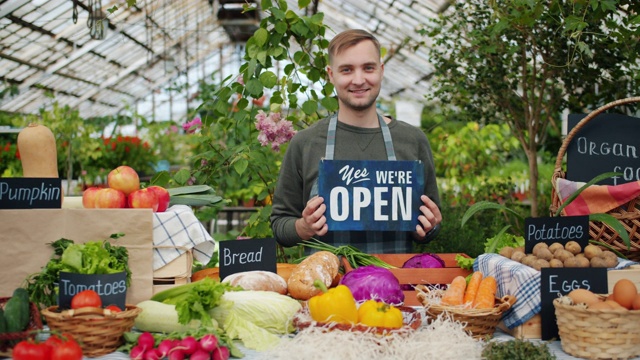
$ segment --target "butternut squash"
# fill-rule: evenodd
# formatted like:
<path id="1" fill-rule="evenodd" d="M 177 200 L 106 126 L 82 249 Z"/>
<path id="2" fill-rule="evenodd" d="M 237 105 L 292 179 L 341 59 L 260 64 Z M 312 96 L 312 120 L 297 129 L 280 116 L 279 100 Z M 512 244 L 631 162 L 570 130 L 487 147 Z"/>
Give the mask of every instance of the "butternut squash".
<path id="1" fill-rule="evenodd" d="M 58 172 L 57 153 L 55 137 L 51 130 L 42 124 L 32 123 L 18 133 L 17 143 L 23 170 L 23 177 L 44 178 L 56 178 L 59 176 Z"/>

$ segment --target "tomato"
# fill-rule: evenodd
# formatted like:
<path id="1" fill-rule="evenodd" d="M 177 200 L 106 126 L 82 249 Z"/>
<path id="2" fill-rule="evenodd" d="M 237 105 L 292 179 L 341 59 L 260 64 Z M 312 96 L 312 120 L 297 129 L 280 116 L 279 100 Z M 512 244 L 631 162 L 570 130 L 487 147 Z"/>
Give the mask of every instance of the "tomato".
<path id="1" fill-rule="evenodd" d="M 117 305 L 113 305 L 113 304 L 105 307 L 105 309 L 109 309 L 111 312 L 115 313 L 122 312 L 122 308 L 121 310 Z"/>
<path id="2" fill-rule="evenodd" d="M 63 333 L 62 335 L 52 334 L 45 342 L 50 348 L 50 360 L 81 360 L 83 357 L 82 349 L 74 339 L 71 334 Z"/>
<path id="3" fill-rule="evenodd" d="M 50 359 L 50 348 L 44 343 L 37 343 L 29 340 L 25 340 L 18 343 L 13 349 L 12 356 L 14 360 L 46 360 Z"/>
<path id="4" fill-rule="evenodd" d="M 99 295 L 96 291 L 92 290 L 85 290 L 76 294 L 72 297 L 71 304 L 71 309 L 77 309 L 85 307 L 102 307 L 102 303 L 101 299 Z"/>

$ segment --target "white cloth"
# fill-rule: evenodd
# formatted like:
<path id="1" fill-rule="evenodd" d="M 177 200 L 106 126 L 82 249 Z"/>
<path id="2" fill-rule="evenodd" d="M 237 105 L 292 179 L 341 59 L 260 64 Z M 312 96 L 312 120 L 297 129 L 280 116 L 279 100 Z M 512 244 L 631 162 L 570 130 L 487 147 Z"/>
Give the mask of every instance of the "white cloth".
<path id="1" fill-rule="evenodd" d="M 215 250 L 215 241 L 207 230 L 197 218 L 190 207 L 185 205 L 173 205 L 164 212 L 155 212 L 153 222 L 153 234 L 154 252 L 153 267 L 154 271 L 159 269 L 166 265 L 187 251 L 192 250 L 195 259 L 205 264 L 209 262 Z"/>

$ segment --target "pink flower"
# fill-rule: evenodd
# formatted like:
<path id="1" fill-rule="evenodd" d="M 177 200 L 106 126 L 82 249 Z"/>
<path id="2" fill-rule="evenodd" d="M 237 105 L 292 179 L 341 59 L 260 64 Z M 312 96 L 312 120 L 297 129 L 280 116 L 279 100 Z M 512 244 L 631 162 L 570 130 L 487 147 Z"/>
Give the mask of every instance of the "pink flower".
<path id="1" fill-rule="evenodd" d="M 270 146 L 275 151 L 279 151 L 281 145 L 291 140 L 297 131 L 293 129 L 292 121 L 282 120 L 280 113 L 269 113 L 268 115 L 261 110 L 259 110 L 256 116 L 256 128 L 260 133 L 258 139 L 262 146 Z"/>
<path id="2" fill-rule="evenodd" d="M 184 131 L 188 133 L 194 133 L 199 129 L 202 127 L 202 123 L 201 118 L 197 117 L 193 119 L 193 120 L 182 125 Z"/>
<path id="3" fill-rule="evenodd" d="M 178 128 L 176 125 L 172 125 L 167 129 L 166 133 L 168 134 L 177 133 L 179 129 Z"/>

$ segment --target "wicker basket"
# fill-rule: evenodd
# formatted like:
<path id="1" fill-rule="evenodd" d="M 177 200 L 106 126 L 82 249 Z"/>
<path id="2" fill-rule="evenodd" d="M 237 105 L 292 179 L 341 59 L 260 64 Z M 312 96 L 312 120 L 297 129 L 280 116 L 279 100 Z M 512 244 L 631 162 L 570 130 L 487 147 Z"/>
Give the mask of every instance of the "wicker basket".
<path id="1" fill-rule="evenodd" d="M 41 315 L 35 303 L 30 303 L 30 319 L 26 330 L 21 332 L 5 333 L 0 334 L 0 355 L 4 354 L 10 350 L 14 345 L 23 340 L 34 338 L 37 330 L 41 330 L 43 327 Z M 6 303 L 11 297 L 4 297 L 0 299 L 0 307 L 4 308 Z"/>
<path id="2" fill-rule="evenodd" d="M 502 317 L 503 313 L 509 309 L 515 304 L 516 300 L 515 296 L 507 295 L 501 298 L 496 298 L 496 305 L 491 309 L 471 309 L 454 306 L 449 306 L 441 305 L 433 298 L 441 298 L 445 290 L 432 288 L 422 285 L 416 286 L 417 297 L 424 307 L 427 320 L 432 320 L 442 315 L 449 316 L 454 320 L 465 324 L 465 330 L 477 340 L 485 339 L 488 337 L 492 337 Z"/>
<path id="3" fill-rule="evenodd" d="M 629 234 L 631 248 L 629 249 L 616 231 L 602 222 L 590 222 L 589 229 L 590 238 L 596 241 L 606 244 L 625 255 L 631 260 L 640 261 L 640 200 L 636 198 L 624 205 L 608 212 L 608 214 L 618 219 L 628 232 Z M 567 149 L 571 141 L 579 130 L 588 122 L 601 113 L 616 106 L 640 102 L 640 97 L 632 97 L 611 102 L 591 112 L 584 118 L 568 133 L 561 146 L 558 153 L 552 178 L 552 196 L 550 210 L 553 216 L 562 204 L 557 194 L 556 185 L 557 179 L 562 178 L 564 179 L 566 175 L 562 168 L 563 159 Z"/>
<path id="4" fill-rule="evenodd" d="M 81 346 L 85 356 L 94 357 L 101 356 L 115 351 L 123 342 L 123 333 L 131 330 L 134 324 L 136 318 L 142 311 L 142 309 L 132 305 L 127 305 L 125 310 L 121 312 L 111 312 L 110 310 L 99 308 L 83 308 L 72 310 L 67 310 L 59 311 L 57 306 L 53 306 L 43 310 L 42 313 L 45 318 L 50 329 L 53 330 L 70 333 Z"/>
<path id="5" fill-rule="evenodd" d="M 640 310 L 631 310 L 627 311 L 587 309 L 583 307 L 564 303 L 561 297 L 553 300 L 561 344 L 563 351 L 573 356 L 588 359 L 626 359 L 640 356 Z"/>

